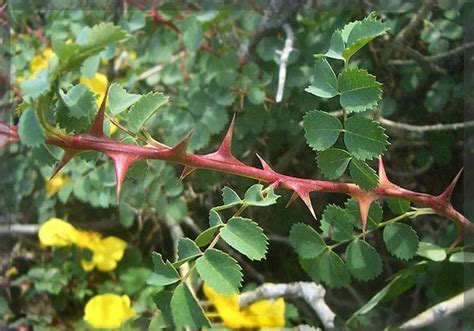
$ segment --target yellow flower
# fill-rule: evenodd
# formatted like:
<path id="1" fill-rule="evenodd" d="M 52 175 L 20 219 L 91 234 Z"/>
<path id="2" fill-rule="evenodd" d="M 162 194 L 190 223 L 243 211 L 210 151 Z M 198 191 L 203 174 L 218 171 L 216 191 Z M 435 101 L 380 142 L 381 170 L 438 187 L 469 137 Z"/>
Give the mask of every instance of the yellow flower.
<path id="1" fill-rule="evenodd" d="M 85 307 L 85 312 L 84 319 L 95 328 L 106 328 L 111 329 L 118 328 L 125 322 L 136 315 L 135 310 L 131 306 L 129 297 L 126 295 L 121 296 L 114 294 L 105 294 L 101 295 L 96 295 L 88 301 Z"/>
<path id="2" fill-rule="evenodd" d="M 108 81 L 107 77 L 103 74 L 99 73 L 97 73 L 90 79 L 85 77 L 81 77 L 80 79 L 80 83 L 85 85 L 90 88 L 90 90 L 94 92 L 96 94 L 96 98 L 98 106 L 100 106 L 104 98 L 108 85 Z"/>
<path id="3" fill-rule="evenodd" d="M 68 183 L 70 182 L 70 178 L 68 176 L 60 174 L 57 174 L 56 176 L 46 182 L 46 191 L 47 195 L 51 197 L 52 196 L 56 194 L 60 189 Z"/>
<path id="4" fill-rule="evenodd" d="M 63 220 L 56 218 L 52 218 L 42 224 L 40 228 L 38 233 L 39 239 L 42 245 L 47 246 L 60 247 L 69 246 L 75 243 L 78 232 L 72 225 L 68 223 Z"/>
<path id="5" fill-rule="evenodd" d="M 285 323 L 284 315 L 285 313 L 285 301 L 281 298 L 273 301 L 267 300 L 258 301 L 245 308 L 240 308 L 238 301 L 238 295 L 224 296 L 218 294 L 204 283 L 203 291 L 215 307 L 225 326 L 232 329 L 247 328 L 280 327 L 284 327 Z"/>
<path id="6" fill-rule="evenodd" d="M 43 51 L 43 53 L 34 57 L 33 58 L 30 63 L 29 67 L 31 75 L 31 77 L 35 77 L 38 72 L 43 69 L 48 67 L 48 63 L 51 58 L 53 57 L 54 53 L 51 48 L 47 48 L 47 49 Z"/>
<path id="7" fill-rule="evenodd" d="M 111 236 L 105 238 L 101 238 L 100 234 L 93 232 L 80 231 L 77 237 L 76 245 L 79 247 L 88 249 L 92 251 L 92 257 L 90 261 L 86 260 L 81 260 L 81 265 L 85 271 L 91 271 L 96 267 L 101 271 L 107 272 L 114 270 L 117 266 L 118 261 L 122 259 L 125 250 L 127 246 L 127 243 L 121 239 Z"/>

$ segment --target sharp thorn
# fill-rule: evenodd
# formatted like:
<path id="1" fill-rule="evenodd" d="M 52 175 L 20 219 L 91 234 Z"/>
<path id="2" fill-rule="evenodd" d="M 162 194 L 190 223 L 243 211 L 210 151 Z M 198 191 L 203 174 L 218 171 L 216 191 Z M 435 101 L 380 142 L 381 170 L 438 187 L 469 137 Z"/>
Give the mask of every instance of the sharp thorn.
<path id="1" fill-rule="evenodd" d="M 378 167 L 379 185 L 380 185 L 384 183 L 389 183 L 388 177 L 387 177 L 383 160 L 382 156 L 379 156 L 378 163 Z"/>
<path id="2" fill-rule="evenodd" d="M 263 170 L 267 171 L 274 172 L 273 170 L 266 162 L 263 158 L 261 158 L 259 154 L 256 154 L 256 155 L 260 162 L 262 166 Z"/>
<path id="3" fill-rule="evenodd" d="M 170 149 L 170 152 L 174 155 L 178 156 L 182 156 L 186 154 L 188 145 L 193 134 L 194 130 L 191 130 L 180 142 Z"/>
<path id="4" fill-rule="evenodd" d="M 285 208 L 287 208 L 292 205 L 294 201 L 298 198 L 298 194 L 297 193 L 293 191 L 293 192 L 286 205 Z"/>
<path id="5" fill-rule="evenodd" d="M 71 150 L 65 150 L 65 152 L 62 158 L 58 163 L 52 174 L 49 179 L 50 180 L 52 180 L 64 167 L 72 158 L 78 154 L 79 154 L 79 152 Z"/>
<path id="6" fill-rule="evenodd" d="M 99 137 L 103 137 L 104 135 L 103 127 L 104 123 L 105 112 L 106 104 L 108 96 L 108 92 L 110 87 L 110 83 L 109 83 L 105 92 L 105 94 L 96 116 L 93 124 L 89 132 L 92 135 Z"/>
<path id="7" fill-rule="evenodd" d="M 196 170 L 196 168 L 192 167 L 185 166 L 185 167 L 182 172 L 179 178 L 180 182 L 181 181 L 186 177 Z"/>
<path id="8" fill-rule="evenodd" d="M 463 168 L 460 169 L 460 170 L 448 186 L 445 190 L 444 192 L 439 195 L 438 194 L 438 198 L 442 199 L 446 201 L 450 201 L 452 194 L 463 171 Z"/>
<path id="9" fill-rule="evenodd" d="M 233 135 L 235 123 L 235 113 L 234 115 L 225 136 L 218 149 L 216 153 L 224 158 L 233 158 L 231 150 Z"/>
<path id="10" fill-rule="evenodd" d="M 118 205 L 120 196 L 122 185 L 125 179 L 127 171 L 132 164 L 136 161 L 140 159 L 140 157 L 135 155 L 124 153 L 118 152 L 113 153 L 106 153 L 114 162 L 114 166 L 116 181 L 116 201 Z"/>

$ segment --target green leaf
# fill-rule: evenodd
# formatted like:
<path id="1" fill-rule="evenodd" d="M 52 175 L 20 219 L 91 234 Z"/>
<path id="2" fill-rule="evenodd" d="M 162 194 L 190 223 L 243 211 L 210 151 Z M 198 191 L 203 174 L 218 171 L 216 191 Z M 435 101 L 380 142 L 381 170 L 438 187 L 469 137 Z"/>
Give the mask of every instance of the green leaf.
<path id="1" fill-rule="evenodd" d="M 191 51 L 195 51 L 200 48 L 203 41 L 203 37 L 201 29 L 199 24 L 194 16 L 189 16 L 186 20 L 183 25 L 182 34 L 183 41 L 186 48 Z"/>
<path id="2" fill-rule="evenodd" d="M 264 258 L 267 252 L 268 240 L 262 229 L 254 222 L 250 219 L 238 217 L 232 217 L 220 231 L 221 237 L 226 242 L 232 247 L 249 258 L 251 260 L 260 260 Z"/>
<path id="3" fill-rule="evenodd" d="M 395 224 L 390 224 L 385 227 L 383 233 L 383 238 L 386 246 L 389 252 L 393 255 L 403 260 L 408 260 L 414 257 L 418 249 L 419 242 L 417 234 L 415 230 L 410 226 L 406 224 L 400 223 L 393 223 Z"/>
<path id="4" fill-rule="evenodd" d="M 98 55 L 94 55 L 85 60 L 82 64 L 80 72 L 81 72 L 81 75 L 86 77 L 90 79 L 93 78 L 99 67 L 100 61 L 100 56 Z"/>
<path id="5" fill-rule="evenodd" d="M 216 210 L 212 209 L 211 209 L 209 213 L 209 223 L 211 227 L 217 226 L 218 225 L 222 225 L 223 223 L 221 218 L 219 214 Z"/>
<path id="6" fill-rule="evenodd" d="M 340 149 L 335 148 L 331 148 L 326 150 L 319 153 L 317 160 L 318 166 L 325 177 L 329 179 L 336 179 L 343 175 L 352 157 L 347 151 Z"/>
<path id="7" fill-rule="evenodd" d="M 334 205 L 330 204 L 326 206 L 326 207 L 322 216 L 321 223 L 321 229 L 323 233 L 335 241 L 342 241 L 349 240 L 353 238 L 353 227 L 354 221 L 352 215 L 341 208 Z"/>
<path id="8" fill-rule="evenodd" d="M 88 31 L 86 41 L 85 43 L 81 43 L 76 56 L 81 56 L 79 57 L 86 58 L 100 52 L 107 46 L 113 43 L 123 41 L 131 37 L 123 30 L 109 22 L 110 23 L 101 23 L 94 26 Z"/>
<path id="9" fill-rule="evenodd" d="M 371 109 L 376 106 L 381 97 L 382 93 L 381 84 L 376 81 L 375 76 L 369 74 L 366 70 L 351 68 L 347 68 L 340 73 L 338 79 L 338 83 L 340 94 L 340 104 L 348 113 L 357 112 L 362 112 Z"/>
<path id="10" fill-rule="evenodd" d="M 45 140 L 45 135 L 42 127 L 39 121 L 37 114 L 33 108 L 29 107 L 21 116 L 19 122 L 18 134 L 22 143 L 23 144 L 30 147 L 40 146 Z"/>
<path id="11" fill-rule="evenodd" d="M 132 94 L 128 93 L 123 87 L 116 83 L 112 83 L 110 87 L 108 97 L 108 107 L 111 114 L 115 116 L 121 113 L 127 109 L 141 98 L 141 95 L 137 94 Z"/>
<path id="12" fill-rule="evenodd" d="M 199 274 L 206 283 L 219 294 L 228 296 L 233 294 L 238 293 L 238 288 L 241 286 L 242 278 L 241 268 L 235 260 L 227 254 L 221 251 L 214 249 L 207 249 L 204 255 L 196 261 L 196 267 Z"/>
<path id="13" fill-rule="evenodd" d="M 25 99 L 35 99 L 49 91 L 50 87 L 48 76 L 48 69 L 43 69 L 32 79 L 27 80 L 19 84 L 23 92 Z"/>
<path id="14" fill-rule="evenodd" d="M 347 62 L 358 50 L 359 50 L 372 40 L 377 37 L 383 35 L 389 29 L 386 25 L 380 21 L 376 19 L 375 15 L 371 14 L 368 17 L 361 21 L 352 22 L 352 26 L 348 32 L 347 29 L 345 34 L 347 37 L 345 38 L 346 44 L 343 54 L 343 56 Z"/>
<path id="15" fill-rule="evenodd" d="M 342 129 L 342 124 L 337 118 L 323 111 L 316 110 L 307 113 L 304 117 L 304 122 L 305 136 L 308 144 L 313 150 L 322 151 L 331 147 L 337 140 Z"/>
<path id="16" fill-rule="evenodd" d="M 388 206 L 389 208 L 394 214 L 401 215 L 409 211 L 410 211 L 410 201 L 409 201 L 405 199 L 393 197 L 388 197 L 387 200 Z"/>
<path id="17" fill-rule="evenodd" d="M 244 203 L 250 206 L 267 206 L 275 204 L 280 196 L 275 194 L 273 189 L 267 189 L 264 197 L 263 194 L 263 184 L 254 184 L 247 190 L 244 196 Z"/>
<path id="18" fill-rule="evenodd" d="M 474 263 L 474 252 L 470 252 L 460 251 L 453 254 L 449 257 L 449 261 L 451 262 L 460 263 Z"/>
<path id="19" fill-rule="evenodd" d="M 371 159 L 382 154 L 385 151 L 388 144 L 387 137 L 384 132 L 384 128 L 378 125 L 378 123 L 368 118 L 360 116 L 352 116 L 346 121 L 344 139 L 345 144 L 349 152 L 357 158 L 361 160 Z"/>
<path id="20" fill-rule="evenodd" d="M 316 282 L 323 282 L 332 287 L 342 287 L 348 284 L 350 280 L 350 275 L 347 267 L 343 260 L 335 253 L 331 250 L 327 250 L 313 259 L 301 260 L 301 264 L 306 273 Z"/>
<path id="21" fill-rule="evenodd" d="M 427 265 L 426 261 L 420 263 L 410 267 L 404 269 L 400 272 L 381 290 L 376 294 L 364 305 L 354 313 L 347 323 L 348 325 L 355 317 L 359 316 L 364 315 L 368 313 L 379 304 L 387 301 L 397 297 L 412 287 L 415 283 L 417 275 L 426 269 Z"/>
<path id="22" fill-rule="evenodd" d="M 252 87 L 248 92 L 247 97 L 250 102 L 255 105 L 259 105 L 262 104 L 265 99 L 265 92 L 261 89 L 257 87 Z"/>
<path id="23" fill-rule="evenodd" d="M 289 239 L 293 247 L 300 258 L 304 259 L 308 259 L 315 258 L 323 252 L 327 247 L 324 241 L 318 233 L 311 227 L 306 224 L 298 223 L 293 225 L 290 231 Z"/>
<path id="24" fill-rule="evenodd" d="M 211 243 L 213 239 L 215 234 L 222 225 L 216 225 L 211 227 L 200 233 L 196 239 L 195 238 L 195 243 L 200 247 L 206 246 L 207 245 Z"/>
<path id="25" fill-rule="evenodd" d="M 174 291 L 170 302 L 172 314 L 175 326 L 179 328 L 184 327 L 188 327 L 195 331 L 204 327 L 209 328 L 211 324 L 197 300 L 189 289 L 186 283 L 180 283 Z"/>
<path id="26" fill-rule="evenodd" d="M 137 102 L 133 104 L 126 116 L 128 123 L 128 129 L 134 132 L 138 132 L 148 119 L 161 107 L 168 102 L 168 98 L 161 93 L 150 92 L 140 98 Z"/>
<path id="27" fill-rule="evenodd" d="M 342 55 L 345 48 L 345 44 L 341 34 L 341 30 L 336 30 L 332 35 L 330 42 L 330 46 L 328 50 L 325 54 L 315 54 L 315 58 L 326 57 L 346 61 Z"/>
<path id="28" fill-rule="evenodd" d="M 160 316 L 166 326 L 171 327 L 174 325 L 173 319 L 173 315 L 171 309 L 171 299 L 173 295 L 173 292 L 169 290 L 163 290 L 159 292 L 155 295 L 154 301 L 156 305 L 156 306 L 160 311 Z M 151 322 L 149 330 L 153 330 L 155 329 L 151 329 Z"/>
<path id="29" fill-rule="evenodd" d="M 382 220 L 383 216 L 383 210 L 381 206 L 378 202 L 373 202 L 370 207 L 369 210 L 366 227 L 368 230 L 375 229 L 379 224 Z M 355 199 L 349 199 L 345 205 L 346 211 L 351 214 L 354 218 L 354 224 L 358 229 L 362 229 L 361 218 L 359 204 Z"/>
<path id="30" fill-rule="evenodd" d="M 305 91 L 319 97 L 326 98 L 331 98 L 338 94 L 338 84 L 336 76 L 333 70 L 330 65 L 326 59 L 317 59 L 315 62 L 313 80 L 312 85 L 305 89 Z"/>
<path id="31" fill-rule="evenodd" d="M 59 93 L 62 100 L 68 109 L 70 114 L 76 119 L 79 119 L 83 117 L 87 117 L 89 118 L 93 117 L 97 110 L 97 106 L 95 98 L 93 94 L 87 86 L 79 84 L 70 89 L 66 95 L 60 88 Z"/>
<path id="32" fill-rule="evenodd" d="M 418 249 L 416 254 L 436 262 L 440 262 L 445 260 L 447 256 L 446 251 L 446 249 L 431 243 L 427 242 L 420 242 L 419 245 Z"/>
<path id="33" fill-rule="evenodd" d="M 197 245 L 196 246 L 195 242 L 188 238 L 180 238 L 178 242 L 178 259 L 181 260 L 186 259 L 197 256 L 201 254 L 201 252 Z"/>
<path id="34" fill-rule="evenodd" d="M 235 191 L 228 187 L 224 187 L 222 190 L 222 194 L 223 200 L 224 205 L 229 206 L 238 204 L 242 203 L 242 201 L 239 196 Z"/>
<path id="35" fill-rule="evenodd" d="M 165 264 L 163 261 L 161 254 L 154 252 L 152 255 L 154 266 L 154 271 L 147 280 L 147 284 L 151 285 L 162 286 L 172 284 L 180 280 L 180 276 L 176 270 L 168 260 Z"/>
<path id="36" fill-rule="evenodd" d="M 376 188 L 378 184 L 379 179 L 374 170 L 364 162 L 356 159 L 352 159 L 350 166 L 350 173 L 353 180 L 358 186 L 365 190 L 370 191 Z"/>
<path id="37" fill-rule="evenodd" d="M 382 271 L 382 261 L 380 256 L 374 248 L 365 241 L 359 240 L 355 240 L 348 245 L 346 251 L 346 259 L 349 270 L 354 277 L 359 280 L 366 281 L 370 280 L 378 276 Z"/>

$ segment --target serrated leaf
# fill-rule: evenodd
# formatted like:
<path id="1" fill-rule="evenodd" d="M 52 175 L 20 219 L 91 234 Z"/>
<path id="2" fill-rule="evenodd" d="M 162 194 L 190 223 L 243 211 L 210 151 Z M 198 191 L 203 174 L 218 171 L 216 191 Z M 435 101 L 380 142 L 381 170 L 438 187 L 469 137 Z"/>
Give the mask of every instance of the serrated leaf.
<path id="1" fill-rule="evenodd" d="M 382 261 L 380 256 L 374 248 L 366 242 L 361 240 L 355 240 L 348 245 L 346 249 L 346 259 L 349 270 L 355 279 L 366 281 L 370 280 L 378 276 L 382 271 Z"/>
<path id="2" fill-rule="evenodd" d="M 370 206 L 367 218 L 366 229 L 371 230 L 376 228 L 383 219 L 383 210 L 381 206 L 378 202 L 372 202 L 371 206 Z M 359 203 L 353 199 L 349 199 L 345 205 L 346 211 L 352 215 L 354 220 L 354 224 L 358 229 L 362 229 L 360 209 L 359 208 Z"/>
<path id="3" fill-rule="evenodd" d="M 250 206 L 267 206 L 275 204 L 280 196 L 275 194 L 273 189 L 267 189 L 264 197 L 263 194 L 263 184 L 254 184 L 247 190 L 244 196 L 243 202 Z"/>
<path id="4" fill-rule="evenodd" d="M 30 147 L 40 146 L 45 140 L 45 135 L 42 127 L 39 121 L 37 114 L 33 108 L 29 107 L 21 116 L 19 122 L 18 134 L 22 143 L 23 144 Z"/>
<path id="5" fill-rule="evenodd" d="M 326 98 L 331 98 L 338 94 L 338 84 L 336 76 L 332 68 L 326 59 L 316 59 L 314 67 L 313 81 L 311 85 L 305 89 L 305 91 L 319 97 Z"/>
<path id="6" fill-rule="evenodd" d="M 431 243 L 427 242 L 420 242 L 418 248 L 417 252 L 416 254 L 420 256 L 424 257 L 433 261 L 440 262 L 445 260 L 447 256 L 446 251 L 446 249 Z"/>
<path id="7" fill-rule="evenodd" d="M 308 144 L 313 150 L 322 151 L 331 147 L 337 140 L 342 129 L 342 124 L 337 118 L 323 111 L 316 110 L 307 113 L 304 117 L 304 122 L 305 136 Z"/>
<path id="8" fill-rule="evenodd" d="M 341 30 L 337 30 L 332 34 L 330 42 L 330 46 L 328 50 L 325 54 L 316 54 L 315 56 L 316 58 L 325 57 L 342 60 L 345 60 L 343 56 L 342 55 L 345 48 L 345 43 L 342 37 Z"/>
<path id="9" fill-rule="evenodd" d="M 109 110 L 111 114 L 115 116 L 121 113 L 127 109 L 141 98 L 141 95 L 137 94 L 129 94 L 121 85 L 114 83 L 109 87 L 108 106 Z"/>
<path id="10" fill-rule="evenodd" d="M 289 238 L 291 244 L 300 258 L 304 259 L 308 259 L 315 258 L 320 254 L 327 248 L 326 244 L 319 234 L 311 227 L 305 224 L 299 223 L 293 225 L 290 231 Z"/>
<path id="11" fill-rule="evenodd" d="M 343 175 L 352 157 L 347 151 L 340 149 L 335 148 L 331 148 L 326 150 L 319 153 L 317 160 L 318 166 L 325 177 L 329 179 L 336 179 Z"/>
<path id="12" fill-rule="evenodd" d="M 189 289 L 186 283 L 181 283 L 176 288 L 173 293 L 172 297 L 170 301 L 171 310 L 175 326 L 179 328 L 184 327 L 188 327 L 194 330 L 211 327 L 211 324 L 197 300 Z"/>
<path id="13" fill-rule="evenodd" d="M 50 88 L 48 77 L 48 69 L 43 69 L 33 78 L 20 83 L 21 90 L 23 91 L 23 95 L 24 99 L 35 99 L 44 94 L 48 92 Z"/>
<path id="14" fill-rule="evenodd" d="M 474 263 L 474 252 L 470 252 L 460 251 L 453 254 L 449 257 L 449 261 L 451 262 L 458 263 Z"/>
<path id="15" fill-rule="evenodd" d="M 228 187 L 224 187 L 222 190 L 222 194 L 223 200 L 224 205 L 229 206 L 233 205 L 240 204 L 242 201 L 239 196 L 235 191 Z"/>
<path id="16" fill-rule="evenodd" d="M 180 238 L 178 242 L 178 259 L 181 260 L 196 256 L 201 254 L 201 252 L 197 245 L 196 246 L 195 242 L 188 238 Z"/>
<path id="17" fill-rule="evenodd" d="M 97 105 L 96 100 L 93 94 L 90 89 L 86 85 L 78 84 L 70 89 L 66 94 L 60 88 L 59 93 L 62 100 L 68 109 L 70 114 L 77 120 L 83 117 L 92 118 L 97 110 Z"/>
<path id="18" fill-rule="evenodd" d="M 341 208 L 331 204 L 327 205 L 322 216 L 321 223 L 321 229 L 323 233 L 335 241 L 340 241 L 349 240 L 353 238 L 353 227 L 354 221 L 352 215 Z"/>
<path id="19" fill-rule="evenodd" d="M 378 186 L 379 179 L 374 170 L 364 162 L 356 159 L 352 159 L 350 166 L 350 173 L 353 180 L 358 186 L 365 190 L 370 191 L 374 189 Z"/>
<path id="20" fill-rule="evenodd" d="M 151 285 L 162 286 L 172 284 L 180 280 L 180 276 L 176 270 L 168 260 L 165 264 L 162 258 L 161 254 L 154 252 L 152 255 L 154 266 L 154 271 L 147 280 L 147 284 Z"/>
<path id="21" fill-rule="evenodd" d="M 335 253 L 331 250 L 327 250 L 313 259 L 300 260 L 303 268 L 312 279 L 316 282 L 323 282 L 331 287 L 342 287 L 348 284 L 350 280 L 350 275 L 347 267 L 343 260 Z"/>
<path id="22" fill-rule="evenodd" d="M 214 249 L 207 249 L 204 255 L 196 261 L 196 268 L 201 278 L 214 290 L 219 294 L 228 296 L 237 293 L 242 281 L 241 267 L 238 265 L 237 261 L 227 254 L 221 251 Z"/>
<path id="23" fill-rule="evenodd" d="M 99 67 L 100 61 L 100 57 L 99 55 L 95 55 L 93 56 L 92 56 L 87 59 L 82 63 L 80 71 L 82 76 L 83 76 L 90 79 L 93 78 Z"/>
<path id="24" fill-rule="evenodd" d="M 375 19 L 374 15 L 368 15 L 370 16 L 361 21 L 353 22 L 356 23 L 351 26 L 350 31 L 346 31 L 347 38 L 345 39 L 346 45 L 343 53 L 343 57 L 348 61 L 354 54 L 368 43 L 375 38 L 384 34 L 389 29 L 386 25 L 380 21 Z"/>
<path id="25" fill-rule="evenodd" d="M 268 240 L 261 227 L 260 227 L 250 219 L 238 217 L 232 217 L 220 231 L 221 238 L 232 247 L 249 258 L 251 260 L 260 260 L 264 258 L 267 252 Z"/>
<path id="26" fill-rule="evenodd" d="M 78 52 L 80 55 L 88 57 L 97 53 L 101 51 L 110 44 L 128 39 L 129 35 L 125 31 L 109 22 L 107 23 L 101 23 L 90 28 L 87 34 L 86 41 L 80 44 Z"/>
<path id="27" fill-rule="evenodd" d="M 211 227 L 200 233 L 196 239 L 195 238 L 195 243 L 200 247 L 206 246 L 207 245 L 211 243 L 213 239 L 215 234 L 218 230 L 219 228 L 223 226 L 223 224 L 221 225 L 216 225 Z"/>
<path id="28" fill-rule="evenodd" d="M 340 93 L 340 104 L 348 113 L 357 112 L 361 112 L 372 109 L 378 102 L 381 98 L 382 93 L 381 84 L 376 81 L 375 76 L 369 74 L 366 70 L 353 68 L 344 69 L 339 75 L 338 80 L 338 85 Z"/>
<path id="29" fill-rule="evenodd" d="M 410 211 L 410 201 L 409 201 L 405 199 L 393 197 L 387 197 L 386 201 L 387 201 L 389 209 L 395 214 L 400 215 L 401 215 L 409 211 Z"/>
<path id="30" fill-rule="evenodd" d="M 368 118 L 360 116 L 351 116 L 346 122 L 345 126 L 344 142 L 349 152 L 357 158 L 361 160 L 371 159 L 382 154 L 385 151 L 388 144 L 387 137 L 382 127 L 378 125 L 378 123 Z"/>
<path id="31" fill-rule="evenodd" d="M 127 128 L 134 132 L 138 132 L 148 119 L 161 107 L 168 102 L 168 98 L 161 93 L 150 92 L 140 98 L 137 102 L 133 104 L 128 113 L 124 116 L 128 124 Z"/>
<path id="32" fill-rule="evenodd" d="M 395 224 L 390 224 L 385 227 L 383 233 L 383 238 L 386 246 L 389 252 L 393 255 L 403 260 L 409 260 L 415 256 L 418 248 L 419 243 L 418 236 L 415 230 L 410 226 L 406 224 L 400 223 L 393 223 Z"/>

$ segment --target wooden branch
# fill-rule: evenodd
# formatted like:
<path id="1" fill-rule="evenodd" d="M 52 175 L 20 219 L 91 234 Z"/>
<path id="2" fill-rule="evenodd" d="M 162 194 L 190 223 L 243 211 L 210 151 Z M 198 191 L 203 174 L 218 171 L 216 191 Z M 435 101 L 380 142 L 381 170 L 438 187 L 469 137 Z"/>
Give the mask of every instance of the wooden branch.
<path id="1" fill-rule="evenodd" d="M 474 121 L 470 121 L 458 123 L 428 125 L 419 126 L 404 123 L 400 123 L 381 117 L 380 116 L 379 120 L 382 125 L 391 128 L 408 131 L 420 133 L 431 131 L 439 131 L 458 130 L 471 127 L 474 127 Z"/>
<path id="2" fill-rule="evenodd" d="M 287 22 L 283 26 L 287 36 L 285 41 L 284 48 L 281 52 L 280 55 L 279 78 L 277 92 L 275 100 L 277 103 L 281 102 L 283 97 L 286 78 L 287 69 L 288 61 L 290 54 L 293 49 L 294 38 L 294 34 L 291 27 Z"/>

